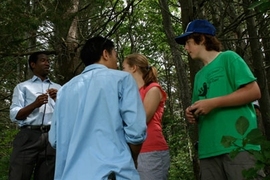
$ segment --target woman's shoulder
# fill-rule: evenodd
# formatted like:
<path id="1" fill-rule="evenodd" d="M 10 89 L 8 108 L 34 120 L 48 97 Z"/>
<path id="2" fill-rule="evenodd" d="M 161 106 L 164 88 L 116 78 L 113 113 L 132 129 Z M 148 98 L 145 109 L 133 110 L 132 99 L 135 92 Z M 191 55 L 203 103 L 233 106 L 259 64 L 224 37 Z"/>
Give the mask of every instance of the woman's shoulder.
<path id="1" fill-rule="evenodd" d="M 158 91 L 159 90 L 162 94 L 164 100 L 166 100 L 167 96 L 166 92 L 164 91 L 160 84 L 156 82 L 153 82 L 148 85 L 149 86 L 144 87 L 144 92 L 146 93 L 151 89 L 153 91 Z"/>

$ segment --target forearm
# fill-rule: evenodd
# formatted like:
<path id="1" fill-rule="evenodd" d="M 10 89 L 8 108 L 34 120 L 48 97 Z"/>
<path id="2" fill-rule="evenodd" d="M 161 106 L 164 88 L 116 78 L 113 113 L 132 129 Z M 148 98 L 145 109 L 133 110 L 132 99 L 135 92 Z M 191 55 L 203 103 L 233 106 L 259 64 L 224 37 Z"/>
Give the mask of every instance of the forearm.
<path id="1" fill-rule="evenodd" d="M 194 115 L 197 116 L 207 114 L 214 109 L 227 107 L 240 106 L 249 103 L 260 98 L 261 97 L 260 90 L 256 82 L 252 82 L 252 83 L 246 85 L 240 88 L 234 92 L 230 94 L 213 98 L 196 101 L 196 102 L 186 109 L 186 116 L 189 117 L 190 121 L 194 122 Z"/>
<path id="2" fill-rule="evenodd" d="M 137 168 L 137 159 L 141 149 L 142 145 L 142 144 L 135 145 L 133 144 L 128 143 L 128 144 L 130 148 L 132 157 L 136 168 Z"/>
<path id="3" fill-rule="evenodd" d="M 261 96 L 260 90 L 256 82 L 252 82 L 252 83 L 246 85 L 240 88 L 236 91 L 228 95 L 215 98 L 213 98 L 213 101 L 216 107 L 218 108 L 223 107 L 238 106 L 249 103 L 260 98 Z"/>
<path id="4" fill-rule="evenodd" d="M 29 115 L 30 114 L 32 113 L 35 108 L 36 110 L 36 107 L 33 102 L 32 104 L 30 104 L 27 106 L 19 110 L 16 116 L 16 119 L 19 120 L 25 120 Z"/>

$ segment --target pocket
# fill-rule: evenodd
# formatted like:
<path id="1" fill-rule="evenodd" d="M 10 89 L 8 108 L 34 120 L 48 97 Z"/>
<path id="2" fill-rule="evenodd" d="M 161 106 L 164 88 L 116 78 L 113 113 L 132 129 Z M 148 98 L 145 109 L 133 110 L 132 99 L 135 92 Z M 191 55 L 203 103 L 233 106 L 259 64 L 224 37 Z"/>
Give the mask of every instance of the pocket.
<path id="1" fill-rule="evenodd" d="M 13 146 L 16 147 L 21 147 L 26 144 L 27 144 L 28 140 L 29 140 L 29 136 L 24 130 L 20 130 L 15 137 L 13 142 Z"/>
<path id="2" fill-rule="evenodd" d="M 21 129 L 17 135 L 16 136 L 14 140 L 13 145 L 15 147 L 24 147 L 31 148 L 26 146 L 29 146 L 27 145 L 36 146 L 39 141 L 40 135 L 41 135 L 41 131 L 37 131 L 28 129 Z"/>

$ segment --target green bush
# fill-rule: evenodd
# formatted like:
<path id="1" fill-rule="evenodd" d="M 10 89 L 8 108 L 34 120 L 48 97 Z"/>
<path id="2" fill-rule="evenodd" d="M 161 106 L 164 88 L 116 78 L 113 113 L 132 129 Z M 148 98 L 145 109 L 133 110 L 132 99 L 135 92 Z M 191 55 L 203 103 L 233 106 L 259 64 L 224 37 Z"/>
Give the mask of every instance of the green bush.
<path id="1" fill-rule="evenodd" d="M 193 146 L 190 142 L 185 125 L 185 120 L 183 119 L 178 119 L 178 118 L 174 116 L 165 115 L 163 118 L 163 129 L 165 137 L 169 146 L 170 152 L 170 165 L 169 176 L 168 180 L 176 180 L 180 179 L 189 180 L 193 180 L 195 179 L 193 170 L 192 155 L 191 150 Z"/>
<path id="2" fill-rule="evenodd" d="M 9 160 L 12 149 L 12 142 L 14 138 L 18 131 L 19 130 L 6 128 L 1 130 L 0 147 L 0 180 L 7 180 L 8 178 L 8 176 Z"/>
<path id="3" fill-rule="evenodd" d="M 243 171 L 243 174 L 246 179 L 253 179 L 259 176 L 257 173 L 260 170 L 264 170 L 266 176 L 262 179 L 266 180 L 270 180 L 269 168 L 270 166 L 270 143 L 258 128 L 254 129 L 249 132 L 248 132 L 246 136 L 244 136 L 249 126 L 249 122 L 246 118 L 242 116 L 237 120 L 236 125 L 236 129 L 239 134 L 242 135 L 242 139 L 238 139 L 232 136 L 223 136 L 221 142 L 225 148 L 226 147 L 235 146 L 235 149 L 229 155 L 233 158 L 241 151 L 245 150 L 251 154 L 253 155 L 256 160 L 256 162 L 255 167 L 248 169 Z M 246 150 L 245 147 L 248 144 L 258 145 L 262 146 L 260 151 L 250 150 Z M 235 142 L 239 140 L 241 140 L 242 144 L 242 146 L 237 145 Z"/>

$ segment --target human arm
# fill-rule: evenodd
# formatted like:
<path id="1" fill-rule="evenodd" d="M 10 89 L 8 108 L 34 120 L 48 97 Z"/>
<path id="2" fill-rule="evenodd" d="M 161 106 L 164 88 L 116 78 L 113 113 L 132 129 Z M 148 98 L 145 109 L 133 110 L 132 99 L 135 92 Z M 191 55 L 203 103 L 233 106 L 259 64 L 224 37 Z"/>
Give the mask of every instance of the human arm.
<path id="1" fill-rule="evenodd" d="M 121 90 L 122 89 L 120 101 L 120 110 L 124 125 L 125 138 L 128 145 L 131 151 L 131 155 L 133 160 L 134 160 L 135 166 L 137 165 L 137 158 L 141 148 L 142 144 L 146 138 L 146 116 L 143 104 L 140 97 L 136 83 L 132 76 L 130 74 L 124 79 Z"/>
<path id="2" fill-rule="evenodd" d="M 143 99 L 143 103 L 145 110 L 147 119 L 146 117 L 146 120 L 147 124 L 148 124 L 154 115 L 158 107 L 160 102 L 162 99 L 162 95 L 161 90 L 157 87 L 152 87 L 146 94 L 144 100 Z"/>
<path id="3" fill-rule="evenodd" d="M 261 95 L 259 87 L 256 81 L 252 82 L 244 85 L 232 93 L 227 95 L 213 98 L 196 101 L 196 102 L 186 109 L 186 115 L 189 120 L 189 121 L 194 122 L 195 118 L 193 115 L 192 111 L 194 111 L 194 115 L 196 116 L 208 114 L 211 111 L 216 108 L 230 107 L 235 106 L 240 106 L 251 102 L 261 97 Z"/>
<path id="4" fill-rule="evenodd" d="M 42 94 L 38 96 L 34 102 L 20 109 L 17 114 L 15 118 L 18 120 L 25 120 L 29 115 L 30 114 L 37 108 L 38 108 L 44 104 L 46 104 L 48 101 L 48 95 L 46 94 Z"/>
<path id="5" fill-rule="evenodd" d="M 137 159 L 141 149 L 142 145 L 143 144 L 137 144 L 137 145 L 129 143 L 128 144 L 128 145 L 131 151 L 132 158 L 134 162 L 136 169 L 137 167 Z"/>

